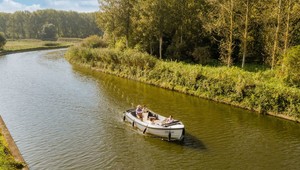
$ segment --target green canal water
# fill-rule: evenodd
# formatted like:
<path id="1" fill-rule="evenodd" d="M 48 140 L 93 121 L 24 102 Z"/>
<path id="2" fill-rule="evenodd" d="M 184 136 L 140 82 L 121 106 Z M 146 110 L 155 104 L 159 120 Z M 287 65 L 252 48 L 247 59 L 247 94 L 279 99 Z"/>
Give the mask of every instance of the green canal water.
<path id="1" fill-rule="evenodd" d="M 64 50 L 41 51 L 12 54 L 0 57 L 0 112 L 30 169 L 147 169 L 300 169 L 300 124 L 269 116 L 262 115 L 230 106 L 171 91 L 129 80 L 80 68 L 73 67 L 63 58 Z M 171 115 L 185 123 L 187 135 L 183 143 L 171 143 L 149 136 L 145 136 L 134 130 L 127 124 L 122 121 L 123 112 L 127 109 L 138 104 L 144 104 L 152 110 L 165 116 Z"/>

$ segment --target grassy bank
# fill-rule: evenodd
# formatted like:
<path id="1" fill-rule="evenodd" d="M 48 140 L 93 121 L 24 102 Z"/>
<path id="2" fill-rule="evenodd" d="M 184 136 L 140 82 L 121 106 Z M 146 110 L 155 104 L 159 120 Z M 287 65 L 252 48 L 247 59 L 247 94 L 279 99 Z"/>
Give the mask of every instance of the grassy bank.
<path id="1" fill-rule="evenodd" d="M 50 49 L 59 48 L 63 48 L 71 46 L 81 41 L 81 39 L 66 38 L 62 38 L 55 41 L 45 41 L 34 39 L 28 39 L 12 40 L 8 40 L 2 51 L 0 51 L 0 55 L 8 54 L 11 53 L 28 51 L 39 50 Z"/>
<path id="2" fill-rule="evenodd" d="M 8 148 L 8 146 L 2 134 L 0 132 L 0 169 L 7 169 L 11 170 L 16 169 L 21 169 L 23 168 L 23 164 L 19 162 L 15 161 L 15 160 L 11 154 Z"/>
<path id="3" fill-rule="evenodd" d="M 286 86 L 280 79 L 276 78 L 275 72 L 270 70 L 254 72 L 248 72 L 236 67 L 213 67 L 188 64 L 170 61 L 170 62 L 159 60 L 147 54 L 131 50 L 121 51 L 114 49 L 100 48 L 92 49 L 78 46 L 74 46 L 67 51 L 66 57 L 71 63 L 87 67 L 122 77 L 128 78 L 165 88 L 228 104 L 255 111 L 262 113 L 266 113 L 296 121 L 300 121 L 300 89 Z"/>

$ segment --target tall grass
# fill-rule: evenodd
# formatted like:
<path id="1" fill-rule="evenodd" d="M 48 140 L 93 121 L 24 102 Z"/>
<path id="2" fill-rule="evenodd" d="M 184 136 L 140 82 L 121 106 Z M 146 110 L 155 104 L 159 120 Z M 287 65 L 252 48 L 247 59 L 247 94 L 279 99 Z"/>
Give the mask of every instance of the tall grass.
<path id="1" fill-rule="evenodd" d="M 300 121 L 300 89 L 286 86 L 283 81 L 277 78 L 275 72 L 271 70 L 252 72 L 245 71 L 236 67 L 213 67 L 198 65 L 193 65 L 179 62 L 159 60 L 147 54 L 132 50 L 119 51 L 115 49 L 101 48 L 92 49 L 77 46 L 69 49 L 65 57 L 72 63 L 92 67 L 101 71 L 136 80 L 173 90 L 213 100 L 234 105 L 263 113 L 268 113 L 283 117 L 288 117 L 291 119 Z"/>
<path id="2" fill-rule="evenodd" d="M 18 162 L 16 162 L 12 155 L 11 155 L 6 142 L 4 139 L 3 135 L 0 132 L 0 169 L 8 169 L 12 170 L 17 169 L 22 169 L 24 167 L 22 163 Z"/>

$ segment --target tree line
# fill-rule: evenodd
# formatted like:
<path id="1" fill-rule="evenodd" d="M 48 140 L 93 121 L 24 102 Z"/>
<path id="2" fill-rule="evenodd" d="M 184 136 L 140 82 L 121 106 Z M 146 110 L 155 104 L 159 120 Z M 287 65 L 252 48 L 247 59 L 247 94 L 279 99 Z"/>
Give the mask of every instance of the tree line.
<path id="1" fill-rule="evenodd" d="M 45 10 L 39 10 L 34 12 L 24 11 L 19 11 L 12 13 L 4 13 L 0 12 L 0 32 L 3 32 L 6 38 L 11 39 L 21 39 L 30 38 L 39 39 L 45 37 L 47 33 L 50 36 L 63 37 L 84 38 L 94 34 L 102 34 L 96 23 L 96 18 L 95 13 L 80 13 L 72 11 L 60 11 L 49 9 Z"/>
<path id="2" fill-rule="evenodd" d="M 149 53 L 161 58 L 176 60 L 181 60 L 206 64 L 213 61 L 220 61 L 228 66 L 235 64 L 241 64 L 242 68 L 248 62 L 268 65 L 272 68 L 280 64 L 287 53 L 288 48 L 300 44 L 300 0 L 196 0 L 98 0 L 100 7 L 100 11 L 97 16 L 97 22 L 99 26 L 105 32 L 104 36 L 112 46 L 119 46 L 123 43 L 123 48 L 135 48 Z"/>

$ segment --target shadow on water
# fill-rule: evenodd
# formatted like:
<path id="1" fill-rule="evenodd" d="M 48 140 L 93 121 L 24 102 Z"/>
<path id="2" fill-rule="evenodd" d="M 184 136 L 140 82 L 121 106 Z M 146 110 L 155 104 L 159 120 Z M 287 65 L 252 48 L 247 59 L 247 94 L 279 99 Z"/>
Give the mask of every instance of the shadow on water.
<path id="1" fill-rule="evenodd" d="M 179 142 L 181 145 L 185 147 L 194 149 L 199 150 L 206 150 L 207 148 L 203 142 L 204 141 L 202 141 L 195 136 L 194 136 L 191 134 L 186 132 L 185 137 L 185 139 L 183 141 Z"/>
<path id="2" fill-rule="evenodd" d="M 201 151 L 207 150 L 207 148 L 204 143 L 204 142 L 199 139 L 191 134 L 186 132 L 184 140 L 180 141 L 169 141 L 166 139 L 162 139 L 163 141 L 168 143 L 167 144 L 180 146 L 184 149 L 185 148 L 194 150 Z M 155 140 L 161 139 L 161 138 L 160 137 L 148 136 L 151 138 L 155 138 Z"/>

